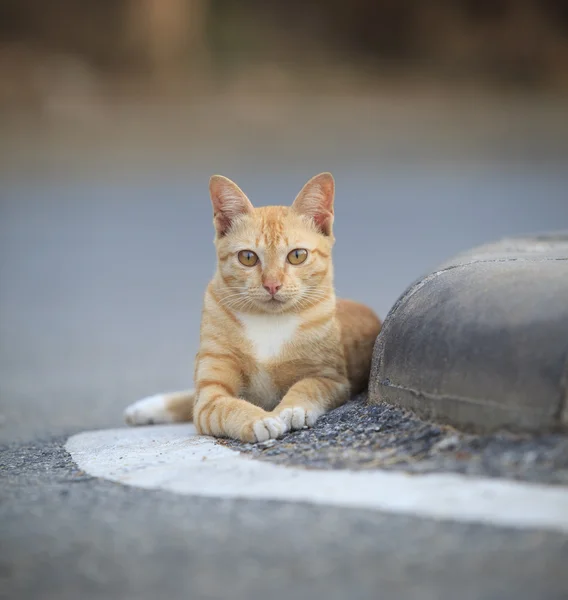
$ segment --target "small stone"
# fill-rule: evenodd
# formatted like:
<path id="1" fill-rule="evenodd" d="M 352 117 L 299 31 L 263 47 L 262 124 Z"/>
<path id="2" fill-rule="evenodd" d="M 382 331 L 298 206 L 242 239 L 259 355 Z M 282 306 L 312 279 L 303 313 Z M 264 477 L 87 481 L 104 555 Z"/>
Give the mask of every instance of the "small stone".
<path id="1" fill-rule="evenodd" d="M 444 438 L 433 445 L 432 450 L 437 451 L 443 451 L 453 449 L 459 445 L 460 439 L 458 435 L 454 435 Z"/>
<path id="2" fill-rule="evenodd" d="M 268 439 L 268 440 L 258 443 L 258 446 L 265 447 L 270 447 L 277 443 L 275 439 Z"/>

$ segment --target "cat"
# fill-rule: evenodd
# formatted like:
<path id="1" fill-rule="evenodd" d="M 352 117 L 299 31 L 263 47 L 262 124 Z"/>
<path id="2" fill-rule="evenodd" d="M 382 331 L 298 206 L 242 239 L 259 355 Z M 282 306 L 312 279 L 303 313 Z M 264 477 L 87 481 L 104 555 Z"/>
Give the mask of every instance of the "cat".
<path id="1" fill-rule="evenodd" d="M 213 205 L 217 270 L 206 290 L 202 315 L 199 351 L 195 361 L 195 390 L 152 396 L 131 404 L 125 411 L 125 420 L 132 425 L 193 421 L 199 433 L 251 442 L 260 442 L 280 437 L 289 431 L 312 426 L 322 414 L 346 402 L 351 395 L 367 388 L 373 346 L 381 327 L 381 321 L 369 307 L 347 300 L 335 299 L 332 258 L 335 183 L 331 173 L 321 173 L 308 181 L 290 207 L 274 206 L 255 208 L 237 185 L 223 176 L 215 175 L 210 179 L 210 196 Z"/>

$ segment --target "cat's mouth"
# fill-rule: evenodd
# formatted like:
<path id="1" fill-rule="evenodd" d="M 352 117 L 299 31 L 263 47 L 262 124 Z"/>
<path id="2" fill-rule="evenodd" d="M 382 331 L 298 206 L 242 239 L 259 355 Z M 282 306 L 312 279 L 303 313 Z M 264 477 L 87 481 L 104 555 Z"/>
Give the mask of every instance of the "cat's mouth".
<path id="1" fill-rule="evenodd" d="M 273 296 L 270 297 L 263 300 L 262 305 L 268 310 L 280 310 L 288 302 L 286 299 Z"/>
<path id="2" fill-rule="evenodd" d="M 268 295 L 268 294 L 260 298 L 256 297 L 256 302 L 259 309 L 272 313 L 273 312 L 280 312 L 286 309 L 290 304 L 290 298 L 286 296 L 274 295 Z"/>

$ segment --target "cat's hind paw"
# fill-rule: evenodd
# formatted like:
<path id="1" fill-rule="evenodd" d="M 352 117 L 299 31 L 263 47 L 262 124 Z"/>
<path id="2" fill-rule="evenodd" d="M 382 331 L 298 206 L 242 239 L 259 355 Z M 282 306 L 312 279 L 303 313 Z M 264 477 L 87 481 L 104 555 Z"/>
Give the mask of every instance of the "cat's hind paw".
<path id="1" fill-rule="evenodd" d="M 127 407 L 124 412 L 124 418 L 127 424 L 135 426 L 158 424 L 172 423 L 174 419 L 167 408 L 166 397 L 164 394 L 158 394 L 153 396 L 147 397 L 135 402 Z"/>

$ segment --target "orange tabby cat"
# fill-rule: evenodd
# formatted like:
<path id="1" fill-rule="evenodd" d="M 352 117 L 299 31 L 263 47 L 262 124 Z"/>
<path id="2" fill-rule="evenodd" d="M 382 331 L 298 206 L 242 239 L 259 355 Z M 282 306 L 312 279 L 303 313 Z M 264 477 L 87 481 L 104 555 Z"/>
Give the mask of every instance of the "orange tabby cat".
<path id="1" fill-rule="evenodd" d="M 288 431 L 312 426 L 323 413 L 344 403 L 353 394 L 367 387 L 373 345 L 382 324 L 370 308 L 347 300 L 337 300 L 334 293 L 332 264 L 334 180 L 330 173 L 321 173 L 306 184 L 290 207 L 254 207 L 236 184 L 223 176 L 213 176 L 209 182 L 216 234 L 217 272 L 206 290 L 201 326 L 200 347 L 195 364 L 195 390 L 155 396 L 141 400 L 127 408 L 125 416 L 128 423 L 135 425 L 193 420 L 200 433 L 255 442 L 279 437 Z"/>

